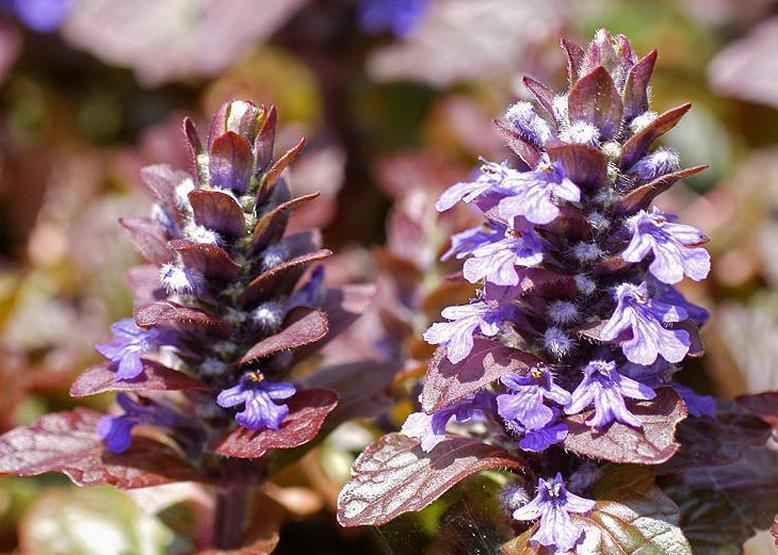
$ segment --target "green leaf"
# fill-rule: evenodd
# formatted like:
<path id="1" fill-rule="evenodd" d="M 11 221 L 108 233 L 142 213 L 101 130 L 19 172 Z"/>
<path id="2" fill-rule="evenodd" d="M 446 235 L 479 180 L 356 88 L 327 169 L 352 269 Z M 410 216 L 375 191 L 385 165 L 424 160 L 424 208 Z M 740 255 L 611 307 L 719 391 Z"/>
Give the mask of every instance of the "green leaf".
<path id="1" fill-rule="evenodd" d="M 24 553 L 44 553 L 54 555 L 116 555 L 132 553 L 139 555 L 163 554 L 174 539 L 174 534 L 155 517 L 145 513 L 123 493 L 111 488 L 96 487 L 88 489 L 53 489 L 46 493 L 26 512 L 20 527 L 20 543 Z"/>
<path id="2" fill-rule="evenodd" d="M 691 547 L 679 528 L 680 517 L 678 507 L 654 483 L 653 473 L 648 469 L 631 466 L 610 466 L 594 487 L 592 493 L 597 502 L 595 509 L 586 515 L 571 515 L 573 521 L 584 527 L 585 535 L 573 553 L 580 555 L 611 555 L 615 554 L 632 555 L 692 555 Z M 503 555 L 536 555 L 542 553 L 528 542 L 534 532 L 534 527 L 502 546 Z"/>

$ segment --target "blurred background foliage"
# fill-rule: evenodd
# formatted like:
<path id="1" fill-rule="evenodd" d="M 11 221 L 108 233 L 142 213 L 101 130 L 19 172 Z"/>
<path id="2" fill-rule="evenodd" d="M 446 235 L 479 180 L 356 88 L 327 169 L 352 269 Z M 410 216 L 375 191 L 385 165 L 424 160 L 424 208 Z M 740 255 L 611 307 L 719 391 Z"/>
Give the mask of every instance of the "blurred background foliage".
<path id="1" fill-rule="evenodd" d="M 31 421 L 42 413 L 75 405 L 66 393 L 75 374 L 99 359 L 92 345 L 108 338 L 110 322 L 132 311 L 125 273 L 137 258 L 116 221 L 120 215 L 147 213 L 150 203 L 138 185 L 139 169 L 150 162 L 187 166 L 179 122 L 185 113 L 204 123 L 223 101 L 236 97 L 279 106 L 282 149 L 305 134 L 309 147 L 292 175 L 295 192 L 324 191 L 318 207 L 296 215 L 307 224 L 323 226 L 327 245 L 340 254 L 328 268 L 330 281 L 375 280 L 382 290 L 375 307 L 345 339 L 334 343 L 325 356 L 339 363 L 366 357 L 399 370 L 372 423 L 347 423 L 257 496 L 265 518 L 284 521 L 277 553 L 456 553 L 466 544 L 435 532 L 456 514 L 458 531 L 480 538 L 471 552 L 491 552 L 489 537 L 472 533 L 493 509 L 479 502 L 500 476 L 480 476 L 419 514 L 404 517 L 380 533 L 337 529 L 331 510 L 354 457 L 379 431 L 395 428 L 409 410 L 415 384 L 431 351 L 418 338 L 443 303 L 470 293 L 442 279 L 451 268 L 437 262 L 449 233 L 467 226 L 467 212 L 438 218 L 431 205 L 441 188 L 470 174 L 479 155 L 495 160 L 507 155 L 490 122 L 511 100 L 528 97 L 519 80 L 523 73 L 560 86 L 563 75 L 558 40 L 561 34 L 583 42 L 600 26 L 629 36 L 638 52 L 660 49 L 652 102 L 658 112 L 691 99 L 695 108 L 665 140 L 681 152 L 683 165 L 711 163 L 710 170 L 674 188 L 663 204 L 710 235 L 715 270 L 704 284 L 689 284 L 684 292 L 714 314 L 704 333 L 708 355 L 687 365 L 679 379 L 724 397 L 778 387 L 778 153 L 778 1 L 757 0 L 261 0 L 0 0 L 0 432 Z M 199 485 L 179 484 L 126 494 L 107 488 L 79 490 L 57 475 L 32 479 L 0 478 L 0 552 L 79 554 L 191 552 L 208 513 L 209 497 Z M 768 539 L 758 536 L 747 544 L 751 555 L 773 552 Z M 397 12 L 410 9 L 412 17 L 397 24 Z M 107 410 L 110 397 L 88 401 Z"/>

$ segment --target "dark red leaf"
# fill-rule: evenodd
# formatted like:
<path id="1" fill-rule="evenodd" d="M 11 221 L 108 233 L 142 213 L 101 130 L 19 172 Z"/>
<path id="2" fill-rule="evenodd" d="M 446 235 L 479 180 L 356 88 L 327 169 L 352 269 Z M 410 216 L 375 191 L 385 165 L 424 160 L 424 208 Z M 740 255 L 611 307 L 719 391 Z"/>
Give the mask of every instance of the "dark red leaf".
<path id="1" fill-rule="evenodd" d="M 584 54 L 582 47 L 575 43 L 564 38 L 561 38 L 561 46 L 565 52 L 568 62 L 568 80 L 571 85 L 577 80 L 583 60 Z"/>
<path id="2" fill-rule="evenodd" d="M 606 141 L 612 139 L 618 132 L 623 110 L 622 101 L 610 75 L 604 67 L 598 66 L 578 80 L 570 91 L 568 99 L 569 116 L 571 121 L 584 121 L 592 124 L 600 130 L 601 138 Z"/>
<path id="3" fill-rule="evenodd" d="M 96 365 L 84 371 L 71 386 L 70 395 L 74 397 L 80 397 L 110 391 L 169 391 L 192 390 L 208 390 L 208 387 L 183 373 L 166 367 L 157 362 L 142 358 L 144 373 L 134 379 L 128 380 L 117 380 L 113 364 L 108 362 Z"/>
<path id="4" fill-rule="evenodd" d="M 39 418 L 30 426 L 17 428 L 0 436 L 0 474 L 9 474 L 21 476 L 33 476 L 48 472 L 62 472 L 79 486 L 109 484 L 128 489 L 152 486 L 175 481 L 191 481 L 199 479 L 198 475 L 172 448 L 150 438 L 138 436 L 134 437 L 130 449 L 121 455 L 104 452 L 104 447 L 96 434 L 96 427 L 102 413 L 86 408 L 78 408 L 72 411 L 47 414 Z"/>
<path id="5" fill-rule="evenodd" d="M 198 189 L 191 191 L 188 196 L 192 208 L 195 222 L 222 234 L 238 237 L 242 235 L 244 227 L 244 216 L 242 211 L 231 195 L 219 191 Z"/>
<path id="6" fill-rule="evenodd" d="M 564 168 L 566 176 L 577 185 L 581 187 L 595 188 L 604 186 L 607 181 L 607 160 L 600 150 L 584 144 L 569 144 L 551 140 L 545 147 L 552 161 L 559 161 Z"/>
<path id="7" fill-rule="evenodd" d="M 475 337 L 472 351 L 465 360 L 453 365 L 446 356 L 446 346 L 439 347 L 431 360 L 424 380 L 421 398 L 421 404 L 424 411 L 430 414 L 451 403 L 494 382 L 506 373 L 513 372 L 524 374 L 533 366 L 541 362 L 538 358 L 495 341 Z"/>
<path id="8" fill-rule="evenodd" d="M 739 395 L 735 400 L 739 406 L 749 413 L 758 417 L 771 426 L 775 432 L 778 432 L 778 392 L 772 391 L 758 394 L 746 395 Z"/>
<path id="9" fill-rule="evenodd" d="M 242 427 L 237 428 L 215 443 L 212 450 L 230 457 L 258 459 L 272 449 L 289 449 L 298 447 L 315 439 L 327 416 L 337 406 L 338 398 L 334 392 L 324 389 L 312 389 L 298 392 L 288 402 L 290 412 L 278 431 L 268 429 L 252 431 Z"/>
<path id="10" fill-rule="evenodd" d="M 289 293 L 308 267 L 312 264 L 324 260 L 333 254 L 329 249 L 322 249 L 314 252 L 298 256 L 271 268 L 258 276 L 247 285 L 239 300 L 243 306 L 252 306 L 274 295 Z"/>
<path id="11" fill-rule="evenodd" d="M 737 462 L 746 448 L 756 446 L 765 446 L 770 436 L 770 427 L 758 418 L 745 413 L 730 402 L 717 411 L 716 419 L 706 417 L 690 418 L 680 423 L 677 430 L 676 439 L 681 445 L 679 452 L 670 460 L 661 467 L 663 472 L 681 471 L 697 467 L 718 466 Z"/>
<path id="12" fill-rule="evenodd" d="M 254 155 L 257 165 L 255 172 L 264 171 L 270 163 L 272 159 L 277 120 L 277 111 L 275 106 L 270 106 L 267 111 L 263 122 L 254 145 Z"/>
<path id="13" fill-rule="evenodd" d="M 579 414 L 566 417 L 564 421 L 570 431 L 563 443 L 564 448 L 585 457 L 619 463 L 648 464 L 659 464 L 666 461 L 678 451 L 679 445 L 674 439 L 675 429 L 678 423 L 687 416 L 686 408 L 676 392 L 670 388 L 659 388 L 655 400 L 627 404 L 629 408 L 643 424 L 643 428 L 638 429 L 615 422 L 606 430 L 599 432 L 591 430 L 585 423 L 592 415 L 593 409 Z"/>
<path id="14" fill-rule="evenodd" d="M 239 364 L 247 364 L 257 359 L 265 357 L 283 350 L 294 349 L 317 341 L 326 336 L 328 331 L 327 318 L 320 311 L 312 310 L 277 333 L 260 341 L 241 357 Z"/>
<path id="15" fill-rule="evenodd" d="M 285 153 L 277 160 L 273 164 L 265 173 L 261 179 L 257 194 L 257 200 L 259 204 L 270 195 L 274 187 L 278 181 L 282 173 L 299 155 L 302 151 L 305 145 L 305 138 L 301 138 L 297 145 L 293 147 Z"/>
<path id="16" fill-rule="evenodd" d="M 228 131 L 215 139 L 210 149 L 209 164 L 210 181 L 213 186 L 220 187 L 242 193 L 246 191 L 248 187 L 253 168 L 253 161 L 250 142 L 244 137 L 232 131 Z"/>
<path id="17" fill-rule="evenodd" d="M 169 249 L 180 254 L 184 266 L 198 270 L 208 278 L 229 282 L 237 280 L 242 272 L 241 266 L 237 264 L 225 250 L 218 246 L 206 243 L 198 243 L 187 240 L 173 240 L 168 243 Z"/>
<path id="18" fill-rule="evenodd" d="M 365 449 L 352 466 L 351 478 L 341 490 L 338 500 L 338 521 L 342 526 L 381 525 L 404 513 L 423 509 L 460 481 L 477 472 L 500 467 L 522 467 L 524 463 L 501 449 L 481 442 L 476 439 L 450 436 L 428 453 L 422 451 L 417 440 L 398 433 L 392 433 L 382 437 Z"/>
<path id="19" fill-rule="evenodd" d="M 528 76 L 524 76 L 523 79 L 524 84 L 551 118 L 556 121 L 553 105 L 554 92 L 544 84 Z"/>
<path id="20" fill-rule="evenodd" d="M 646 111 L 648 107 L 648 103 L 647 90 L 657 57 L 657 51 L 654 49 L 638 61 L 630 70 L 627 76 L 623 91 L 624 107 L 624 117 L 627 122 Z"/>
<path id="21" fill-rule="evenodd" d="M 165 236 L 163 231 L 150 218 L 132 217 L 119 218 L 119 222 L 130 234 L 133 242 L 138 251 L 150 262 L 154 264 L 159 265 L 173 261 L 173 255 L 171 251 L 167 249 L 167 244 L 168 240 Z"/>
<path id="22" fill-rule="evenodd" d="M 269 212 L 261 216 L 254 228 L 252 235 L 252 252 L 258 252 L 265 248 L 269 243 L 276 241 L 281 238 L 286 228 L 289 216 L 289 212 L 293 209 L 303 205 L 319 197 L 320 193 L 317 192 L 292 199 L 282 203 Z"/>
<path id="23" fill-rule="evenodd" d="M 500 133 L 503 137 L 507 146 L 531 169 L 534 169 L 538 164 L 540 160 L 540 154 L 536 148 L 523 140 L 505 123 L 497 119 L 494 123 Z"/>
<path id="24" fill-rule="evenodd" d="M 691 107 L 691 103 L 687 103 L 670 110 L 660 115 L 652 122 L 643 129 L 634 135 L 623 145 L 621 153 L 621 168 L 626 171 L 633 166 L 648 150 L 651 146 L 652 142 L 673 128 Z"/>
<path id="25" fill-rule="evenodd" d="M 205 153 L 195 123 L 189 117 L 185 117 L 183 123 L 183 131 L 186 142 L 188 146 L 191 161 L 191 165 L 198 177 L 198 183 L 203 184 L 207 183 L 208 177 L 207 173 L 198 160 L 198 156 Z"/>
<path id="26" fill-rule="evenodd" d="M 701 165 L 681 170 L 662 176 L 651 182 L 638 187 L 617 201 L 614 206 L 614 210 L 619 214 L 626 215 L 630 215 L 635 213 L 642 209 L 648 208 L 657 196 L 667 190 L 677 182 L 697 174 L 703 171 L 709 167 L 708 165 Z"/>
<path id="27" fill-rule="evenodd" d="M 327 318 L 328 324 L 328 334 L 321 340 L 310 344 L 295 352 L 295 360 L 300 361 L 310 356 L 319 350 L 328 342 L 336 337 L 350 326 L 363 314 L 374 298 L 376 290 L 373 285 L 345 285 L 340 288 L 332 288 L 325 291 L 321 307 Z"/>
<path id="28" fill-rule="evenodd" d="M 384 412 L 390 405 L 392 401 L 391 388 L 394 377 L 398 369 L 394 366 L 374 360 L 363 360 L 361 361 L 335 365 L 320 369 L 305 382 L 306 387 L 331 389 L 337 393 L 339 400 L 337 408 L 327 421 L 327 428 L 332 429 L 339 424 L 351 419 L 374 417 Z"/>
<path id="29" fill-rule="evenodd" d="M 180 305 L 171 301 L 165 300 L 136 307 L 133 315 L 136 325 L 143 328 L 154 326 L 176 326 L 209 331 L 224 336 L 229 334 L 231 327 L 229 323 L 200 309 Z"/>
<path id="30" fill-rule="evenodd" d="M 185 217 L 178 205 L 176 194 L 176 187 L 187 179 L 191 179 L 191 176 L 186 172 L 175 170 L 170 166 L 166 164 L 157 164 L 142 168 L 140 173 L 143 181 L 165 210 L 179 225 L 183 226 Z"/>
<path id="31" fill-rule="evenodd" d="M 144 304 L 163 299 L 165 295 L 164 289 L 161 285 L 159 275 L 160 271 L 158 267 L 154 265 L 140 265 L 130 268 L 127 272 L 127 280 L 133 295 L 135 304 Z"/>

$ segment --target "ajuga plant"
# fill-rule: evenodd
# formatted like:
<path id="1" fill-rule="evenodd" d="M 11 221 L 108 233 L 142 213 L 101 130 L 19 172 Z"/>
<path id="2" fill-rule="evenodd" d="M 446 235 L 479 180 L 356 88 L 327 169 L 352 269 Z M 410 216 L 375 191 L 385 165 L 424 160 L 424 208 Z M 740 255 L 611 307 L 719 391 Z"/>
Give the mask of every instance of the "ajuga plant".
<path id="1" fill-rule="evenodd" d="M 729 471 L 747 445 L 775 462 L 765 446 L 770 428 L 731 406 L 717 402 L 673 381 L 683 359 L 703 354 L 698 329 L 709 317 L 705 310 L 688 302 L 674 286 L 685 277 L 702 281 L 711 266 L 704 234 L 654 206 L 656 197 L 680 180 L 704 170 L 703 166 L 680 170 L 678 152 L 652 143 L 676 125 L 690 107 L 688 103 L 660 114 L 651 111 L 649 81 L 656 59 L 656 50 L 638 58 L 626 38 L 599 31 L 587 50 L 563 39 L 569 70 L 569 89 L 559 93 L 530 78 L 523 79 L 541 110 L 526 102 L 515 103 L 496 124 L 516 157 L 513 162 L 484 162 L 475 180 L 452 185 L 435 204 L 442 212 L 463 201 L 483 216 L 484 224 L 453 235 L 449 255 L 464 260 L 461 277 L 479 288 L 468 304 L 447 307 L 423 336 L 428 343 L 439 346 L 427 369 L 419 397 L 421 410 L 410 415 L 399 433 L 386 434 L 360 454 L 339 497 L 339 521 L 347 526 L 384 524 L 404 512 L 423 509 L 464 478 L 482 470 L 503 469 L 503 474 L 488 473 L 503 487 L 495 499 L 506 511 L 498 530 L 504 553 L 691 553 L 691 546 L 680 527 L 679 504 L 697 537 L 714 538 L 717 504 L 704 496 L 722 487 L 714 469 Z M 773 494 L 778 484 L 775 469 L 764 476 L 754 469 L 740 472 L 741 480 L 761 480 Z M 739 524 L 749 535 L 768 511 L 756 508 Z M 686 417 L 697 424 L 675 431 Z"/>
<path id="2" fill-rule="evenodd" d="M 184 133 L 192 154 L 192 174 L 165 166 L 147 167 L 141 175 L 156 200 L 149 218 L 126 217 L 120 221 L 150 264 L 134 268 L 129 275 L 137 303 L 133 316 L 113 324 L 113 338 L 95 348 L 108 360 L 83 372 L 70 389 L 74 397 L 117 391 L 118 412 L 106 416 L 87 408 L 44 415 L 30 426 L 14 429 L 0 438 L 0 472 L 26 476 L 51 471 L 65 472 L 77 485 L 110 484 L 127 489 L 180 481 L 196 481 L 212 485 L 216 493 L 212 543 L 219 548 L 241 547 L 253 488 L 295 457 L 288 450 L 314 441 L 339 398 L 325 386 L 332 376 L 307 363 L 304 377 L 294 369 L 355 320 L 370 299 L 370 286 L 348 286 L 328 290 L 323 283 L 323 266 L 315 266 L 332 253 L 322 247 L 318 229 L 285 234 L 291 210 L 317 198 L 317 193 L 293 199 L 285 170 L 302 150 L 303 141 L 275 160 L 273 155 L 277 110 L 242 101 L 227 102 L 215 116 L 205 146 L 190 119 L 184 121 Z M 258 537 L 254 534 L 254 549 L 270 549 L 274 534 Z M 261 517 L 262 506 L 253 509 Z"/>

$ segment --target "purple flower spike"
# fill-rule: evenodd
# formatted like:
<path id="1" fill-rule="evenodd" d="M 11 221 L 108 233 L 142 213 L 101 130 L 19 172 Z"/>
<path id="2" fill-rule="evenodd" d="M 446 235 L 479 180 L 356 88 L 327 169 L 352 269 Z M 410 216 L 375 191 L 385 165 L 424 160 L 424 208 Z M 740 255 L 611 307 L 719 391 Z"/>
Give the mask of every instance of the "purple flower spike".
<path id="1" fill-rule="evenodd" d="M 490 161 L 482 165 L 478 177 L 473 181 L 456 183 L 443 192 L 435 205 L 437 211 L 441 212 L 451 209 L 457 202 L 462 201 L 469 204 L 487 193 L 496 192 L 510 193 L 510 187 L 512 183 L 523 180 L 522 173 L 503 164 L 497 164 Z"/>
<path id="2" fill-rule="evenodd" d="M 163 405 L 143 399 L 135 401 L 126 393 L 118 393 L 117 402 L 124 412 L 121 416 L 104 415 L 98 422 L 96 432 L 98 437 L 105 442 L 107 450 L 113 453 L 122 453 L 128 449 L 132 440 L 131 432 L 134 427 L 140 424 L 149 424 L 166 427 L 172 427 L 178 424 L 183 424 L 181 416 L 171 409 Z"/>
<path id="3" fill-rule="evenodd" d="M 217 398 L 217 404 L 224 408 L 228 408 L 244 404 L 244 410 L 237 413 L 235 419 L 242 426 L 254 431 L 267 428 L 277 431 L 290 412 L 286 404 L 277 404 L 273 401 L 289 399 L 297 392 L 295 386 L 289 383 L 266 381 L 261 373 L 257 372 L 245 373 L 238 385 L 220 392 Z"/>
<path id="4" fill-rule="evenodd" d="M 492 412 L 494 402 L 492 394 L 484 392 L 479 392 L 462 398 L 430 415 L 423 412 L 418 412 L 410 414 L 403 425 L 401 431 L 404 435 L 420 440 L 421 447 L 424 452 L 429 452 L 446 438 L 446 426 L 453 416 L 459 424 L 468 422 L 475 416 L 479 415 L 483 416 L 485 412 Z"/>
<path id="5" fill-rule="evenodd" d="M 569 414 L 576 414 L 594 404 L 595 410 L 594 415 L 586 421 L 587 425 L 597 428 L 607 427 L 614 420 L 629 426 L 642 427 L 640 420 L 627 409 L 624 398 L 646 400 L 654 398 L 656 394 L 651 388 L 621 374 L 615 370 L 616 362 L 600 360 L 596 360 L 589 363 L 584 369 L 584 378 L 572 394 L 572 401 L 564 410 Z"/>
<path id="6" fill-rule="evenodd" d="M 440 258 L 443 262 L 454 256 L 458 259 L 461 259 L 472 253 L 477 249 L 481 247 L 498 241 L 505 236 L 506 228 L 499 223 L 490 222 L 485 225 L 474 227 L 452 235 L 451 240 L 451 246 L 447 252 Z"/>
<path id="7" fill-rule="evenodd" d="M 580 201 L 580 189 L 566 177 L 560 166 L 548 164 L 544 164 L 534 171 L 521 173 L 519 178 L 511 182 L 513 191 L 499 202 L 498 207 L 500 216 L 510 223 L 517 217 L 523 217 L 531 223 L 542 225 L 547 224 L 556 219 L 560 211 L 554 200 L 576 202 Z"/>
<path id="8" fill-rule="evenodd" d="M 672 330 L 666 328 L 661 324 L 679 322 L 688 318 L 688 314 L 683 307 L 666 303 L 649 297 L 646 282 L 638 286 L 628 283 L 623 283 L 617 287 L 615 295 L 617 303 L 614 313 L 601 330 L 599 335 L 606 341 L 616 340 L 624 332 L 631 331 L 631 337 L 621 342 L 622 350 L 629 361 L 644 365 L 652 365 L 659 355 L 669 362 L 680 362 L 688 353 L 690 346 L 689 334 L 683 330 Z"/>
<path id="9" fill-rule="evenodd" d="M 466 261 L 463 268 L 463 276 L 472 283 L 476 283 L 483 279 L 496 285 L 505 286 L 513 286 L 519 284 L 519 275 L 516 270 L 516 266 L 529 267 L 539 264 L 543 259 L 543 250 L 541 241 L 538 235 L 530 230 L 522 233 L 520 237 L 509 236 L 492 243 L 478 247 L 473 252 L 473 257 Z"/>
<path id="10" fill-rule="evenodd" d="M 447 357 L 450 362 L 457 363 L 465 359 L 472 349 L 473 345 L 473 334 L 478 327 L 484 336 L 492 337 L 498 333 L 506 314 L 506 308 L 497 306 L 493 303 L 479 301 L 467 305 L 451 306 L 444 309 L 440 314 L 450 322 L 433 323 L 423 336 L 429 344 L 447 345 Z"/>
<path id="11" fill-rule="evenodd" d="M 543 403 L 546 398 L 564 406 L 571 402 L 571 394 L 554 383 L 553 378 L 546 367 L 533 367 L 527 375 L 522 375 L 511 373 L 503 375 L 500 380 L 502 384 L 515 393 L 497 395 L 497 411 L 500 416 L 507 421 L 517 421 L 526 429 L 539 429 L 550 423 L 554 418 L 554 411 Z"/>
<path id="12" fill-rule="evenodd" d="M 525 505 L 514 511 L 513 518 L 520 521 L 530 521 L 540 519 L 539 527 L 530 540 L 535 546 L 539 545 L 553 549 L 558 553 L 565 553 L 573 549 L 583 534 L 582 527 L 573 523 L 570 517 L 570 513 L 583 514 L 592 510 L 595 505 L 595 501 L 583 498 L 567 491 L 564 481 L 559 472 L 554 478 L 547 480 L 540 478 L 535 498 Z"/>
<path id="13" fill-rule="evenodd" d="M 710 268 L 710 256 L 704 248 L 695 246 L 704 240 L 703 233 L 691 226 L 674 223 L 677 218 L 663 213 L 655 207 L 651 214 L 643 210 L 627 220 L 626 226 L 633 234 L 631 242 L 621 255 L 625 261 L 636 263 L 641 261 L 652 251 L 654 258 L 648 269 L 652 274 L 663 283 L 672 284 L 681 281 L 685 275 L 698 282 L 708 276 Z"/>
<path id="14" fill-rule="evenodd" d="M 680 307 L 687 312 L 689 318 L 699 326 L 705 324 L 710 318 L 710 313 L 704 308 L 689 302 L 677 289 L 670 285 L 649 277 L 648 281 L 653 299 Z"/>
<path id="15" fill-rule="evenodd" d="M 116 378 L 122 380 L 130 380 L 140 375 L 144 371 L 141 356 L 152 351 L 169 342 L 171 332 L 155 328 L 143 329 L 136 326 L 132 318 L 125 318 L 118 321 L 111 326 L 114 336 L 109 342 L 95 345 L 96 350 L 103 356 L 113 362 L 117 366 Z"/>

